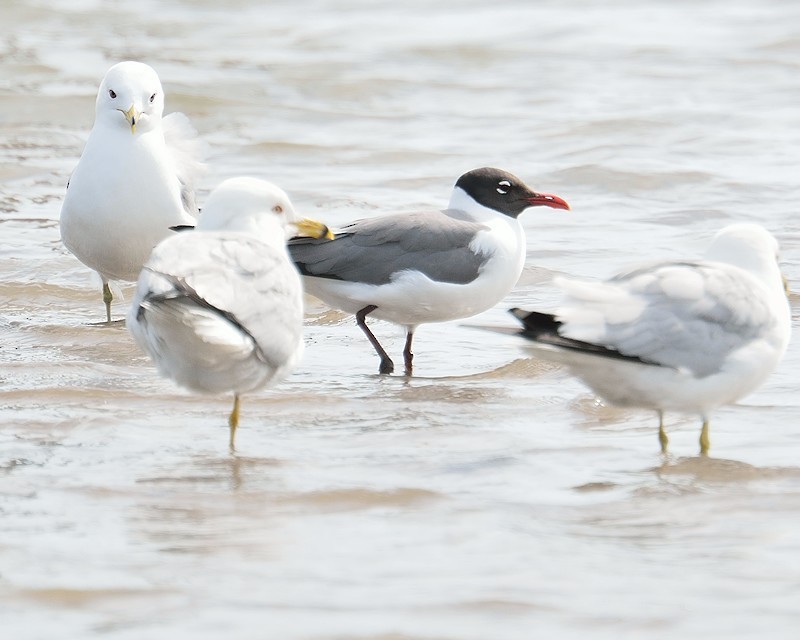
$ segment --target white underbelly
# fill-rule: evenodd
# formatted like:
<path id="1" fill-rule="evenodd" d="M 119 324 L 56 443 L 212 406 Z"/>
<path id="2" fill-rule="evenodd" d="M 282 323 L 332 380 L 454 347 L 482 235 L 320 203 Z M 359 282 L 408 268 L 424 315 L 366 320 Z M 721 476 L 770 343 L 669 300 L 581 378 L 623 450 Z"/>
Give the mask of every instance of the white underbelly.
<path id="1" fill-rule="evenodd" d="M 125 158 L 117 158 L 104 152 L 100 158 L 91 157 L 85 162 L 83 157 L 73 174 L 62 206 L 60 222 L 62 240 L 67 248 L 82 262 L 105 278 L 117 280 L 136 280 L 143 264 L 156 244 L 172 233 L 170 226 L 192 223 L 193 219 L 183 208 L 180 192 L 180 185 L 170 166 L 164 160 L 153 156 L 146 147 L 132 150 Z M 98 180 L 92 170 L 99 162 L 105 166 L 104 179 Z"/>
<path id="2" fill-rule="evenodd" d="M 397 276 L 389 284 L 375 285 L 304 276 L 305 290 L 331 306 L 353 314 L 370 305 L 378 307 L 369 316 L 387 320 L 403 326 L 414 326 L 425 323 L 446 321 L 473 316 L 492 307 L 505 297 L 516 284 L 522 269 L 503 267 L 489 262 L 478 278 L 468 284 L 458 284 L 437 282 L 418 272 L 406 271 Z"/>

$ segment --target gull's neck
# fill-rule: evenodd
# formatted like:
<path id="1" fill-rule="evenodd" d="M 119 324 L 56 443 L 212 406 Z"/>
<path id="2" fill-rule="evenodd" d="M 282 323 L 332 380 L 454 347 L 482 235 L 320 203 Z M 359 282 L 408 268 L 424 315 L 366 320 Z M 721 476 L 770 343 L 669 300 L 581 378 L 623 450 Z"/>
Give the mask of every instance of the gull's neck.
<path id="1" fill-rule="evenodd" d="M 512 218 L 505 216 L 499 212 L 480 204 L 459 187 L 454 187 L 447 209 L 461 212 L 465 214 L 471 219 L 478 222 L 498 221 L 498 219 L 505 219 L 512 220 Z"/>
<path id="2" fill-rule="evenodd" d="M 774 255 L 765 251 L 758 251 L 748 246 L 720 246 L 713 244 L 705 254 L 705 258 L 712 261 L 725 263 L 746 271 L 763 283 L 773 294 L 784 295 L 782 273 Z"/>

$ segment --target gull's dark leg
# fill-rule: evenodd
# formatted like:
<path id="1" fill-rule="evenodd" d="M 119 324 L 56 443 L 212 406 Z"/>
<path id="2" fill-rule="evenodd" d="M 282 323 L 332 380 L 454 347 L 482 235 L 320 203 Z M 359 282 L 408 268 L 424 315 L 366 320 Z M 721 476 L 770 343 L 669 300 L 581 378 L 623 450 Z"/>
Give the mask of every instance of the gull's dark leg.
<path id="1" fill-rule="evenodd" d="M 357 312 L 356 316 L 357 324 L 365 334 L 381 360 L 379 368 L 379 373 L 384 374 L 391 374 L 394 369 L 394 363 L 383 348 L 377 339 L 366 324 L 365 320 L 367 315 L 378 308 L 376 305 L 368 305 Z"/>
<path id="2" fill-rule="evenodd" d="M 106 308 L 107 320 L 108 323 L 111 323 L 111 303 L 113 299 L 112 293 L 108 284 L 108 282 L 104 281 L 102 289 L 103 295 L 103 300 Z"/>
<path id="3" fill-rule="evenodd" d="M 413 337 L 413 330 L 409 329 L 407 333 L 404 351 L 403 351 L 405 371 L 405 376 L 411 376 L 413 369 L 413 354 L 411 348 Z"/>

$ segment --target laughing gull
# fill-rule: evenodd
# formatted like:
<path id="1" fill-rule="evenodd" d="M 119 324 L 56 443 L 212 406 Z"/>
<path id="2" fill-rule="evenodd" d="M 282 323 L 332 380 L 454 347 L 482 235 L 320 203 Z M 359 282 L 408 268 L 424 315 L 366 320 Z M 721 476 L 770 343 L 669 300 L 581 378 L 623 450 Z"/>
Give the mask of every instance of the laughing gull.
<path id="1" fill-rule="evenodd" d="M 618 275 L 604 282 L 586 282 L 559 278 L 555 280 L 568 296 L 555 314 L 510 310 L 524 325 L 521 335 L 529 339 L 537 356 L 563 363 L 598 395 L 615 405 L 657 410 L 659 417 L 659 436 L 662 452 L 667 452 L 668 440 L 662 423 L 665 410 L 699 414 L 702 419 L 700 454 L 707 455 L 709 448 L 709 415 L 714 408 L 737 401 L 760 386 L 780 361 L 789 343 L 791 316 L 783 277 L 778 264 L 778 242 L 759 225 L 741 223 L 727 226 L 716 235 L 702 261 L 661 262 Z"/>
<path id="2" fill-rule="evenodd" d="M 557 196 L 535 192 L 514 175 L 496 168 L 481 168 L 467 172 L 456 181 L 447 210 L 382 216 L 358 221 L 343 227 L 334 240 L 292 239 L 289 248 L 293 259 L 303 275 L 307 291 L 331 306 L 353 314 L 380 358 L 379 373 L 393 373 L 394 364 L 365 322 L 368 315 L 404 326 L 407 332 L 404 353 L 405 375 L 412 374 L 412 339 L 417 325 L 468 317 L 489 309 L 509 293 L 522 272 L 526 253 L 525 233 L 517 217 L 527 208 L 541 205 L 559 209 L 569 209 L 568 203 Z"/>
<path id="3" fill-rule="evenodd" d="M 100 275 L 107 321 L 111 322 L 111 304 L 113 297 L 109 284 L 110 280 L 136 281 L 143 264 L 156 244 L 172 232 L 169 227 L 194 224 L 197 212 L 194 196 L 194 184 L 202 171 L 202 164 L 196 160 L 203 149 L 185 115 L 174 112 L 163 118 L 164 93 L 156 72 L 150 66 L 128 60 L 112 66 L 105 75 L 97 94 L 95 122 L 77 166 L 70 177 L 60 216 L 61 237 L 64 244 L 80 261 Z"/>
<path id="4" fill-rule="evenodd" d="M 329 234 L 328 228 L 309 220 L 298 220 L 287 195 L 275 185 L 252 178 L 233 178 L 224 182 L 211 193 L 195 231 L 176 234 L 159 243 L 142 270 L 126 324 L 139 345 L 153 358 L 160 373 L 191 390 L 208 393 L 234 392 L 234 406 L 229 418 L 230 448 L 234 449 L 241 394 L 280 380 L 290 372 L 302 353 L 303 300 L 301 280 L 286 251 L 287 227 L 318 236 Z"/>

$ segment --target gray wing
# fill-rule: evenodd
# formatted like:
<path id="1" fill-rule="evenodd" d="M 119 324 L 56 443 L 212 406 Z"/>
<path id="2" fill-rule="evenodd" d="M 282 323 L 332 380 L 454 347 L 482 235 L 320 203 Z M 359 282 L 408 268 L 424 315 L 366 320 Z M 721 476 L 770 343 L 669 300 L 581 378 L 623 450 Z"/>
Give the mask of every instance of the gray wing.
<path id="1" fill-rule="evenodd" d="M 292 258 L 303 275 L 374 284 L 385 284 L 391 281 L 393 274 L 409 269 L 417 270 L 434 280 L 465 285 L 474 280 L 488 257 L 471 249 L 470 244 L 479 231 L 489 229 L 485 225 L 455 218 L 443 212 L 426 212 L 395 215 L 359 220 L 341 229 L 333 240 L 317 240 L 309 238 L 295 238 L 290 241 L 289 248 Z"/>
<path id="2" fill-rule="evenodd" d="M 597 345 L 646 362 L 677 368 L 685 368 L 702 377 L 718 371 L 731 352 L 767 334 L 776 322 L 763 289 L 756 279 L 739 269 L 716 263 L 664 263 L 620 275 L 604 283 L 561 281 L 561 285 L 570 297 L 555 316 L 560 323 L 559 333 L 565 337 Z"/>
<path id="3" fill-rule="evenodd" d="M 292 355 L 302 332 L 303 313 L 302 302 L 302 286 L 298 274 L 283 254 L 256 239 L 234 234 L 210 234 L 189 231 L 172 237 L 158 246 L 144 268 L 151 274 L 150 293 L 142 300 L 141 307 L 147 309 L 148 305 L 192 304 L 203 310 L 212 310 L 250 336 L 257 345 L 261 359 L 277 368 Z"/>

